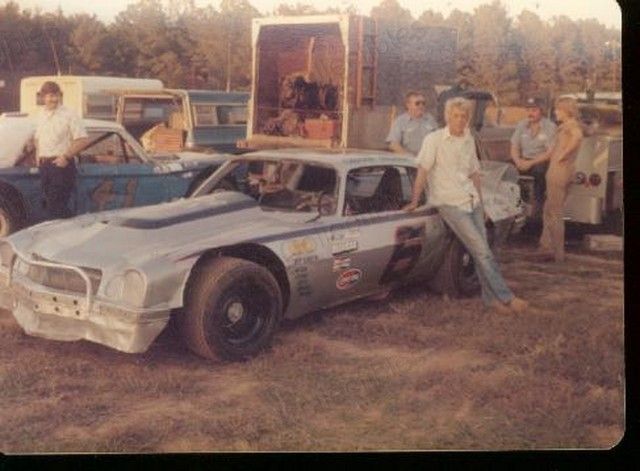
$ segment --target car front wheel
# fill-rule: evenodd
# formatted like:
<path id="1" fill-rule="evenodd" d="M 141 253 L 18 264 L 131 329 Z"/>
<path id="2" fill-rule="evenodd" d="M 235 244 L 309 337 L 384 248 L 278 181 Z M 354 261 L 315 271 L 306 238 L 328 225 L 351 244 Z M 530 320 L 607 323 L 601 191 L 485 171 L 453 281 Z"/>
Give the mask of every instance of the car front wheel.
<path id="1" fill-rule="evenodd" d="M 5 237 L 14 232 L 18 229 L 19 224 L 19 220 L 11 204 L 4 199 L 5 198 L 0 197 L 0 237 Z"/>
<path id="2" fill-rule="evenodd" d="M 282 315 L 282 296 L 277 282 L 269 270 L 255 263 L 241 259 L 228 257 L 217 257 L 201 268 L 188 292 L 184 312 L 181 318 L 181 331 L 187 346 L 197 354 L 210 359 L 242 360 L 253 356 L 269 344 L 276 330 Z"/>

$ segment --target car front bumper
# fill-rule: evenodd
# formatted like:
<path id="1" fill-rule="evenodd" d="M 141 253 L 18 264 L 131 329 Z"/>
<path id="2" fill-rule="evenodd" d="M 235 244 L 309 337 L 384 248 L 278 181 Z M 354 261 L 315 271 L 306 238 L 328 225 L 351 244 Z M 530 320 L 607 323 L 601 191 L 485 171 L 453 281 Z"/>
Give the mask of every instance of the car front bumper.
<path id="1" fill-rule="evenodd" d="M 12 311 L 14 318 L 27 334 L 49 339 L 65 341 L 86 340 L 97 343 L 128 353 L 139 353 L 145 351 L 168 323 L 171 309 L 131 309 L 107 303 L 97 299 L 88 305 L 83 295 L 60 291 L 43 286 L 23 277 L 14 276 L 9 287 L 6 286 L 6 276 L 0 290 L 1 306 Z M 11 306 L 5 306 L 9 300 Z"/>

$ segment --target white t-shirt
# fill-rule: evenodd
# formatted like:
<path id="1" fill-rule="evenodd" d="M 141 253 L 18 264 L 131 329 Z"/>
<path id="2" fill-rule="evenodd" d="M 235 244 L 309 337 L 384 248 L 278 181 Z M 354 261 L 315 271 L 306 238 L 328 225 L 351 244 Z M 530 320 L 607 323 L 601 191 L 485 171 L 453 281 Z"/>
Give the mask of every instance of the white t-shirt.
<path id="1" fill-rule="evenodd" d="M 81 120 L 76 114 L 64 106 L 60 105 L 56 109 L 52 110 L 42 109 L 37 118 L 35 136 L 37 144 L 37 157 L 56 157 L 64 154 L 69 148 L 73 140 L 86 137 L 88 136 Z"/>
<path id="2" fill-rule="evenodd" d="M 452 136 L 447 126 L 427 135 L 424 140 L 420 151 L 417 157 L 417 161 L 427 172 L 427 177 L 429 197 L 428 203 L 433 206 L 450 205 L 470 212 L 479 202 L 479 195 L 472 181 L 469 177 L 480 170 L 480 165 L 477 157 L 474 139 L 467 128 L 462 136 Z"/>

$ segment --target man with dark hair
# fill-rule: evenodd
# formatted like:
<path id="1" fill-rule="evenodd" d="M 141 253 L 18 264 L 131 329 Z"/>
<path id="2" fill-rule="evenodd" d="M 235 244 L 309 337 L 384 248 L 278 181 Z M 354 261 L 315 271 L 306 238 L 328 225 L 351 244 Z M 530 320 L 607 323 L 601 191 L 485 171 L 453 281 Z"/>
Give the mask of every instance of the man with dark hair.
<path id="1" fill-rule="evenodd" d="M 37 153 L 37 162 L 40 169 L 41 184 L 45 199 L 48 216 L 53 219 L 69 217 L 71 213 L 68 207 L 68 202 L 75 186 L 76 172 L 75 164 L 73 160 L 74 155 L 87 145 L 88 136 L 80 118 L 61 104 L 62 93 L 58 84 L 48 80 L 42 86 L 40 90 L 44 105 L 37 118 L 35 137 Z"/>
<path id="2" fill-rule="evenodd" d="M 415 155 L 419 152 L 422 142 L 427 134 L 437 129 L 437 125 L 432 115 L 426 112 L 426 102 L 425 97 L 421 92 L 412 91 L 405 94 L 405 104 L 407 111 L 396 118 L 392 124 L 390 131 L 386 139 L 390 150 L 396 153 L 409 153 Z"/>
<path id="3" fill-rule="evenodd" d="M 544 108 L 544 101 L 538 97 L 530 97 L 523 103 L 527 110 L 527 118 L 518 122 L 511 138 L 511 157 L 514 163 L 522 173 L 532 176 L 534 180 L 534 205 L 533 212 L 535 217 L 540 214 L 545 198 L 546 188 L 545 177 L 549 162 L 543 162 L 530 167 L 527 163 L 550 149 L 556 134 L 557 126 L 543 114 Z"/>

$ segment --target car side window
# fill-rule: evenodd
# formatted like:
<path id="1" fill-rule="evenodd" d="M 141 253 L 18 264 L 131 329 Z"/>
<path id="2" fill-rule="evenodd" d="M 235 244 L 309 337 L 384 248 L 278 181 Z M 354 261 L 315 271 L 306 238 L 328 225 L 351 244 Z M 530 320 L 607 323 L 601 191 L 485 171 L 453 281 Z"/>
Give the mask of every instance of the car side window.
<path id="1" fill-rule="evenodd" d="M 416 174 L 416 170 L 410 167 L 396 166 L 372 166 L 351 170 L 347 176 L 344 214 L 349 215 L 375 213 L 386 211 L 399 210 L 410 201 Z"/>
<path id="2" fill-rule="evenodd" d="M 112 132 L 88 132 L 90 144 L 84 149 L 80 153 L 78 157 L 81 164 L 91 164 L 114 165 L 130 162 L 139 162 L 139 158 L 130 146 L 118 133 Z"/>

